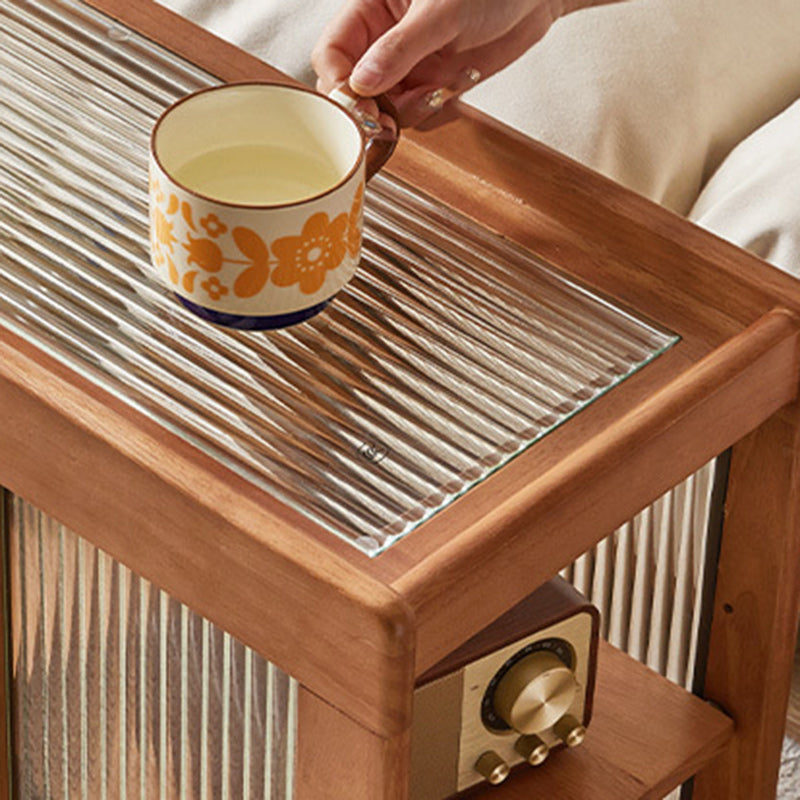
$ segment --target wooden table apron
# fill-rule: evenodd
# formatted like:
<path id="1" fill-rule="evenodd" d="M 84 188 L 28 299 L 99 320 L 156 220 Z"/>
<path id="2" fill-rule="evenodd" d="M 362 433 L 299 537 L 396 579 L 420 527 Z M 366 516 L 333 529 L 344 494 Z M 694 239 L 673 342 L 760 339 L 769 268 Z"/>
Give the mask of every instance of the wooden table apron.
<path id="1" fill-rule="evenodd" d="M 8 332 L 0 335 L 1 482 L 296 677 L 301 682 L 297 797 L 402 798 L 406 791 L 414 678 L 704 462 L 733 445 L 733 469 L 711 644 L 708 695 L 718 695 L 738 723 L 735 743 L 698 791 L 725 785 L 726 797 L 766 797 L 775 777 L 780 746 L 774 731 L 787 695 L 793 625 L 797 622 L 799 554 L 795 491 L 800 293 L 796 282 L 766 264 L 565 158 L 469 110 L 457 122 L 431 134 L 407 134 L 390 165 L 393 174 L 538 254 L 587 284 L 680 334 L 680 343 L 372 561 Z M 272 68 L 146 0 L 91 0 L 94 5 L 226 80 L 280 76 Z M 749 536 L 762 497 L 767 498 L 769 527 L 754 548 Z M 755 691 L 745 685 L 768 661 L 764 683 Z M 754 594 L 759 600 L 749 607 L 739 601 Z"/>

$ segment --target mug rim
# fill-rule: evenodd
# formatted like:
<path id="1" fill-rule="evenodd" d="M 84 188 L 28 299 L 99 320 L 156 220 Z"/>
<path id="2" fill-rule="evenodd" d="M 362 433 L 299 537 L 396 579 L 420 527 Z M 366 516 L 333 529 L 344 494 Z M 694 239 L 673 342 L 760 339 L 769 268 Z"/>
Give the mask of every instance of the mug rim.
<path id="1" fill-rule="evenodd" d="M 365 160 L 366 136 L 362 128 L 349 112 L 333 99 L 307 86 L 277 81 L 247 80 L 219 84 L 201 88 L 182 97 L 162 111 L 151 130 L 150 139 L 150 154 L 161 172 L 178 187 L 189 194 L 208 203 L 236 209 L 258 210 L 299 208 L 308 203 L 317 201 L 331 194 L 346 185 L 360 169 Z M 160 127 L 165 118 L 181 105 L 201 95 L 211 92 L 247 86 L 270 87 L 303 92 L 330 104 L 345 116 L 352 124 L 359 136 L 360 146 L 358 157 L 350 170 L 332 186 L 317 194 L 294 201 L 279 203 L 240 203 L 219 199 L 190 188 L 175 178 L 171 171 L 166 169 L 157 152 L 156 139 Z"/>

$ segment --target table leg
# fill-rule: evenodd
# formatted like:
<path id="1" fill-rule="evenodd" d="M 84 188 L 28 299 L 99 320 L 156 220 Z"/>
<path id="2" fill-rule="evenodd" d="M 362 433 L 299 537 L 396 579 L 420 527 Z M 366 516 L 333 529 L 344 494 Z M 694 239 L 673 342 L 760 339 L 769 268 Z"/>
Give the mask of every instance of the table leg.
<path id="1" fill-rule="evenodd" d="M 767 800 L 775 797 L 792 670 L 800 595 L 800 407 L 797 403 L 780 411 L 733 448 L 715 597 L 704 695 L 724 708 L 735 720 L 736 734 L 729 749 L 695 778 L 694 800 Z"/>
<path id="2" fill-rule="evenodd" d="M 385 739 L 364 728 L 340 711 L 300 686 L 298 698 L 298 727 L 295 800 L 405 800 L 408 796 L 408 780 L 410 765 L 410 730 L 391 739 Z"/>

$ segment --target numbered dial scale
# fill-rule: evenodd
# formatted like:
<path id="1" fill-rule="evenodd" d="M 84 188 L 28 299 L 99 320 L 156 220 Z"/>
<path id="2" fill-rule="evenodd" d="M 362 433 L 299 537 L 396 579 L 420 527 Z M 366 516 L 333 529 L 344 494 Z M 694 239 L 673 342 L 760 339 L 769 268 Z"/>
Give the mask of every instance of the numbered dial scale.
<path id="1" fill-rule="evenodd" d="M 590 717 L 596 667 L 599 613 L 574 588 L 561 579 L 554 579 L 423 675 L 416 688 L 412 748 L 412 800 L 440 800 L 481 782 L 502 783 L 517 765 L 535 766 L 543 762 L 554 748 L 578 746 L 583 740 Z"/>

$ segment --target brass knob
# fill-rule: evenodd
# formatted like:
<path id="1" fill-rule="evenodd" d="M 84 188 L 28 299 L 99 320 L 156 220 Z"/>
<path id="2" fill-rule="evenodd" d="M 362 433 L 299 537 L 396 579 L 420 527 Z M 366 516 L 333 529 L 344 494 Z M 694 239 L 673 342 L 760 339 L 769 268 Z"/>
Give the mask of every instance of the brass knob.
<path id="1" fill-rule="evenodd" d="M 575 747 L 581 744 L 584 740 L 586 733 L 585 727 L 572 715 L 566 715 L 554 724 L 554 732 L 558 738 L 562 741 L 569 747 Z"/>
<path id="2" fill-rule="evenodd" d="M 485 751 L 478 759 L 475 764 L 475 768 L 478 773 L 492 785 L 496 785 L 502 783 L 509 775 L 509 766 L 495 751 Z"/>
<path id="3" fill-rule="evenodd" d="M 530 765 L 537 766 L 544 762 L 549 754 L 549 747 L 537 734 L 530 734 L 520 737 L 515 743 L 514 748 Z"/>
<path id="4" fill-rule="evenodd" d="M 549 729 L 562 718 L 573 702 L 578 686 L 572 671 L 558 656 L 549 651 L 537 651 L 519 660 L 501 677 L 495 690 L 493 701 L 495 711 L 511 728 L 522 734 L 533 734 Z"/>

